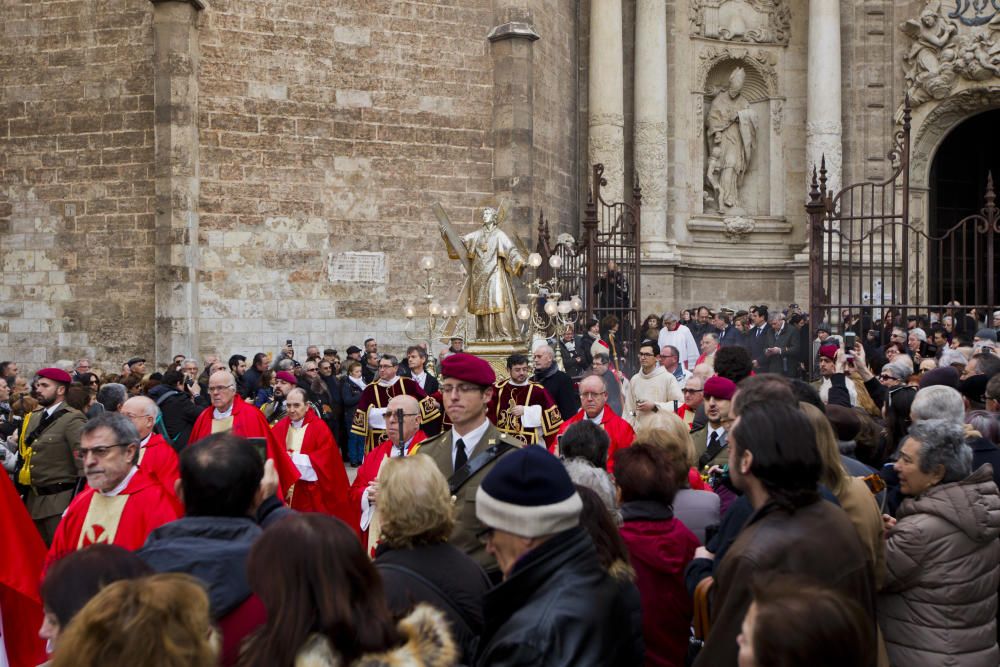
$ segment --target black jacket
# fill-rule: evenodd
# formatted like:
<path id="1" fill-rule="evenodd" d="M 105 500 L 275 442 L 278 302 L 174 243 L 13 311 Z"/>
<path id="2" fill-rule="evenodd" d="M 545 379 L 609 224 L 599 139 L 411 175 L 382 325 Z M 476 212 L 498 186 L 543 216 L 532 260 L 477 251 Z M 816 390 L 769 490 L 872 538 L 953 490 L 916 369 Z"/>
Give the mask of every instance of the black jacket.
<path id="1" fill-rule="evenodd" d="M 483 598 L 491 586 L 489 578 L 476 561 L 449 544 L 442 543 L 409 549 L 391 549 L 385 546 L 379 548 L 374 562 L 382 578 L 389 607 L 395 617 L 402 618 L 419 602 L 426 602 L 445 613 L 453 635 L 463 654 L 462 664 L 470 664 L 475 654 L 475 648 L 483 626 Z"/>
<path id="2" fill-rule="evenodd" d="M 204 409 L 194 403 L 190 396 L 164 385 L 158 385 L 149 391 L 150 398 L 157 401 L 162 414 L 163 423 L 169 437 L 168 440 L 178 452 L 187 445 L 193 425 Z"/>
<path id="3" fill-rule="evenodd" d="M 557 366 L 554 364 L 543 371 L 536 371 L 533 380 L 543 386 L 558 406 L 561 415 L 564 420 L 568 419 L 577 413 L 580 408 L 580 401 L 572 379 L 564 371 L 559 371 Z"/>
<path id="4" fill-rule="evenodd" d="M 346 377 L 341 380 L 341 401 L 343 408 L 343 419 L 347 429 L 350 429 L 356 409 L 361 397 L 363 390 L 353 381 Z"/>
<path id="5" fill-rule="evenodd" d="M 627 667 L 643 664 L 641 625 L 633 627 L 634 612 L 617 582 L 602 569 L 589 535 L 579 526 L 558 534 L 525 555 L 516 563 L 509 577 L 486 595 L 484 609 L 485 627 L 476 664 L 483 666 L 543 665 L 547 667 Z"/>
<path id="6" fill-rule="evenodd" d="M 157 572 L 179 572 L 192 575 L 204 583 L 208 591 L 213 619 L 219 619 L 243 603 L 252 593 L 246 577 L 246 560 L 252 545 L 263 530 L 250 518 L 208 517 L 186 517 L 166 524 L 152 531 L 145 545 L 137 554 Z"/>

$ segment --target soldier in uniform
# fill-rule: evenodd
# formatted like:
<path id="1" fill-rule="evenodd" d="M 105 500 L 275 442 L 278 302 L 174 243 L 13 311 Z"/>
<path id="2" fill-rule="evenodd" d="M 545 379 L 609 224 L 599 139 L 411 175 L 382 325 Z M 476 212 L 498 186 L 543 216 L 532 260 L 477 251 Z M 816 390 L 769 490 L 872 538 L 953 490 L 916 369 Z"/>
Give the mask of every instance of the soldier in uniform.
<path id="1" fill-rule="evenodd" d="M 297 387 L 297 379 L 294 374 L 288 371 L 278 371 L 275 376 L 275 381 L 273 391 L 272 400 L 263 404 L 260 409 L 269 423 L 272 427 L 287 415 L 287 410 L 285 406 L 285 400 L 289 392 L 293 389 Z"/>
<path id="2" fill-rule="evenodd" d="M 26 506 L 46 545 L 51 546 L 58 526 L 77 489 L 82 467 L 76 456 L 86 418 L 82 413 L 65 403 L 65 394 L 72 380 L 67 372 L 57 368 L 45 368 L 38 372 L 35 384 L 35 393 L 40 407 L 26 416 L 19 441 L 19 452 L 22 460 L 17 477 L 18 484 L 26 489 Z"/>
<path id="3" fill-rule="evenodd" d="M 419 454 L 430 456 L 447 479 L 457 507 L 456 525 L 449 542 L 476 560 L 496 582 L 500 579 L 500 572 L 495 559 L 487 553 L 478 536 L 484 527 L 476 516 L 475 505 L 476 493 L 481 481 L 500 458 L 521 446 L 521 442 L 502 433 L 487 419 L 487 412 L 494 390 L 495 374 L 487 361 L 466 353 L 455 353 L 442 360 L 440 389 L 446 413 L 452 423 L 452 429 L 423 442 Z"/>
<path id="4" fill-rule="evenodd" d="M 502 432 L 516 438 L 525 444 L 540 444 L 544 441 L 550 448 L 555 445 L 555 440 L 563 422 L 558 406 L 542 385 L 529 379 L 529 368 L 527 355 L 515 354 L 508 357 L 506 364 L 510 377 L 495 384 L 488 412 L 488 419 Z"/>

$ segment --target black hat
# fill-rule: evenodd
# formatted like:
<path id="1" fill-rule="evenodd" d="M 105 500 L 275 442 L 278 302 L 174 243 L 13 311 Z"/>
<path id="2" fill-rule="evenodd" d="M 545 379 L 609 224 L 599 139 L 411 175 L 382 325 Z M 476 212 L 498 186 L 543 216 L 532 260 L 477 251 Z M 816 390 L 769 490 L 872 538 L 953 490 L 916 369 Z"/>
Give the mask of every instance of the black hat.
<path id="1" fill-rule="evenodd" d="M 146 361 L 146 359 L 141 357 L 133 357 L 127 361 L 127 365 L 129 366 Z"/>
<path id="2" fill-rule="evenodd" d="M 346 349 L 346 354 L 351 355 L 349 354 L 360 353 L 362 350 L 358 346 L 352 345 Z"/>

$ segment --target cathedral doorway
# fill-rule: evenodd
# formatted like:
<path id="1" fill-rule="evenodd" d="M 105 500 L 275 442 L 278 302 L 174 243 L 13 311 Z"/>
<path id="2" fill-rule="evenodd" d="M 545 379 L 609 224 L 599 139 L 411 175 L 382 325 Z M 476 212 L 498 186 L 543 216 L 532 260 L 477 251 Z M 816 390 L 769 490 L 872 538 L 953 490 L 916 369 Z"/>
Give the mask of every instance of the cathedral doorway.
<path id="1" fill-rule="evenodd" d="M 994 261 L 1000 258 L 1000 234 L 976 234 L 969 225 L 953 229 L 966 217 L 980 212 L 984 205 L 988 174 L 992 173 L 995 188 L 1000 185 L 1000 131 L 1000 108 L 980 113 L 961 122 L 942 141 L 932 160 L 928 182 L 928 232 L 931 237 L 943 239 L 941 243 L 930 243 L 927 270 L 930 303 L 943 304 L 956 299 L 964 305 L 985 304 L 987 281 L 994 281 L 993 295 L 1000 294 L 1000 276 L 986 274 L 991 244 Z"/>

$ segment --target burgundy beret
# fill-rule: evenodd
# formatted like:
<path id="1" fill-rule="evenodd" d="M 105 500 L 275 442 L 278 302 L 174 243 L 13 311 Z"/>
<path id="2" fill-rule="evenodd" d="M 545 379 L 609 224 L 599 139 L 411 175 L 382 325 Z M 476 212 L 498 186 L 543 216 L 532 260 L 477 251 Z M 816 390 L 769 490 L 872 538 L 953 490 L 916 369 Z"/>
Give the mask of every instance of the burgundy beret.
<path id="1" fill-rule="evenodd" d="M 488 362 L 472 354 L 459 352 L 447 356 L 441 363 L 441 371 L 442 377 L 454 379 L 484 387 L 492 385 L 496 379 L 495 372 Z"/>
<path id="2" fill-rule="evenodd" d="M 820 347 L 819 352 L 820 356 L 831 360 L 835 360 L 837 353 L 840 349 L 839 345 L 834 344 L 830 345 L 824 345 Z"/>
<path id="3" fill-rule="evenodd" d="M 919 390 L 931 386 L 942 385 L 958 389 L 960 381 L 960 376 L 958 370 L 950 366 L 935 368 L 924 373 L 921 377 L 919 383 Z"/>
<path id="4" fill-rule="evenodd" d="M 297 385 L 298 381 L 294 374 L 288 371 L 278 371 L 275 375 L 275 380 L 282 380 L 293 385 Z"/>
<path id="5" fill-rule="evenodd" d="M 66 384 L 72 383 L 72 377 L 65 371 L 58 368 L 45 368 L 37 371 L 37 376 L 53 380 L 54 381 Z"/>
<path id="6" fill-rule="evenodd" d="M 706 399 L 712 397 L 722 400 L 731 400 L 736 391 L 736 384 L 730 379 L 718 376 L 711 376 L 705 383 L 703 389 L 703 395 Z"/>

